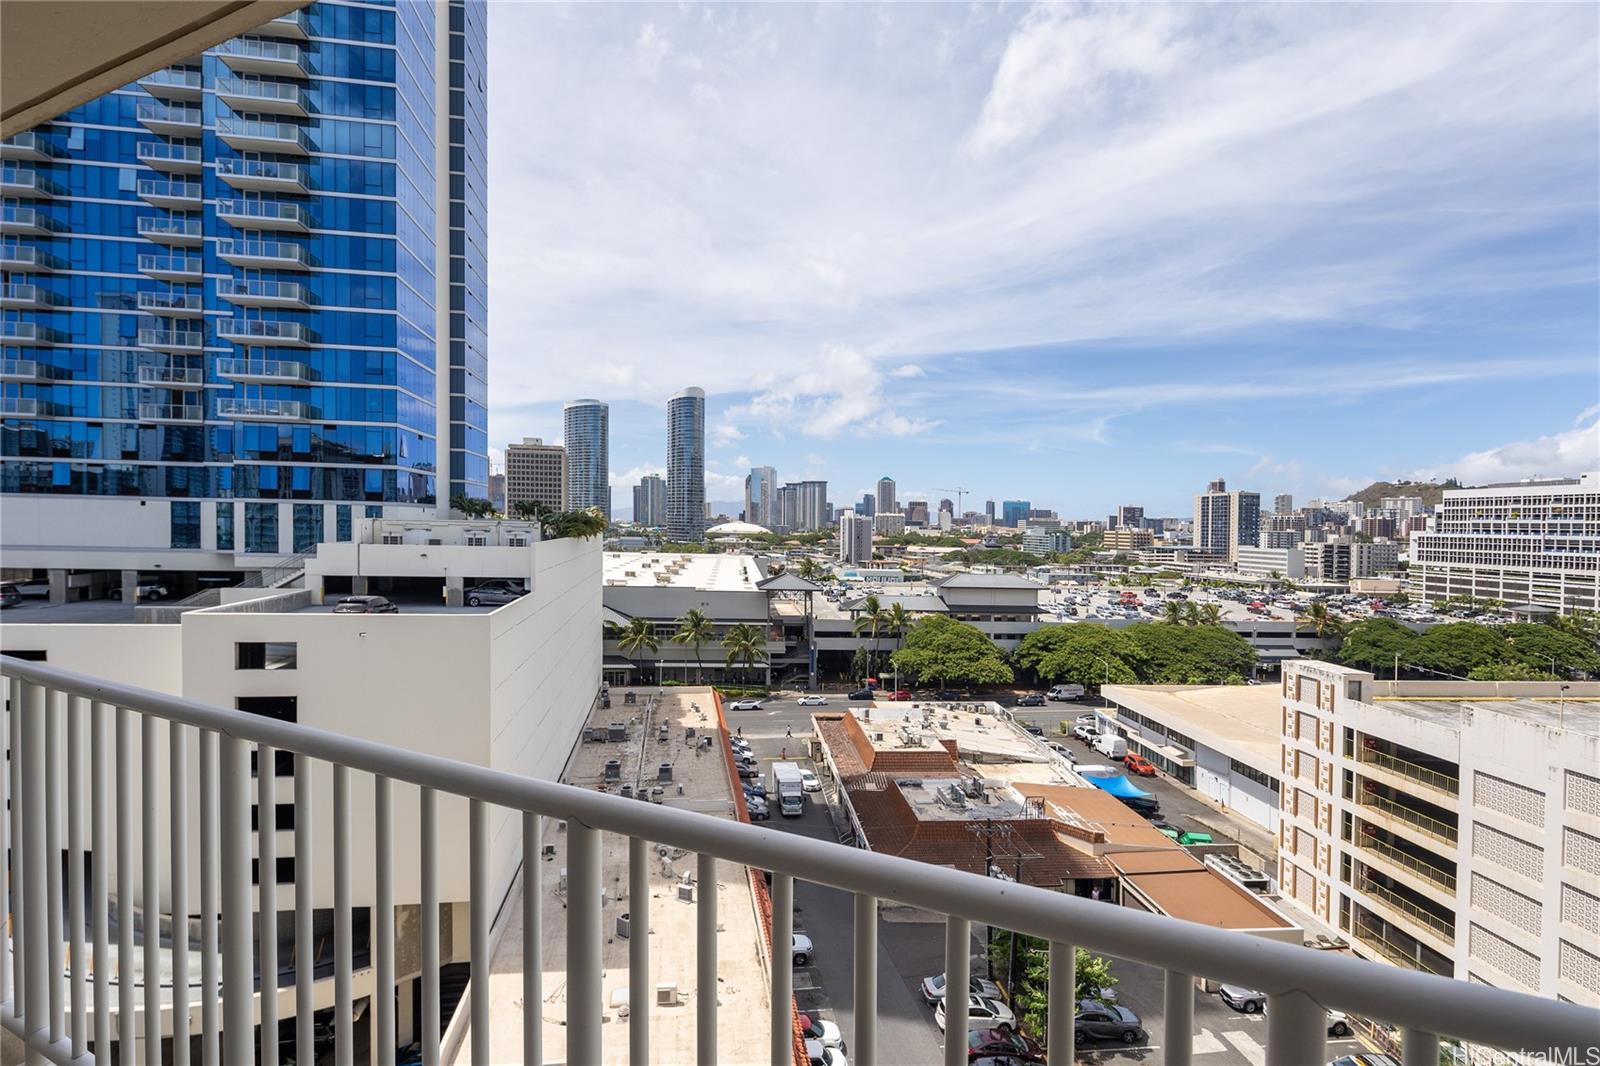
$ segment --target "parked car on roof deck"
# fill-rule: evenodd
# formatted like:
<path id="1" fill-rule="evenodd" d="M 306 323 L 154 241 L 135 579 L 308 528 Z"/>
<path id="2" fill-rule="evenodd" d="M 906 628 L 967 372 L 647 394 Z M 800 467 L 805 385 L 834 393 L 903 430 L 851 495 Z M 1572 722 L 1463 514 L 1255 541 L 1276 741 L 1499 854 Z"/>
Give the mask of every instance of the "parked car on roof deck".
<path id="1" fill-rule="evenodd" d="M 481 583 L 466 591 L 465 600 L 468 605 L 475 607 L 485 605 L 501 605 L 513 602 L 527 594 L 527 589 L 514 581 L 497 579 Z"/>
<path id="2" fill-rule="evenodd" d="M 374 595 L 345 596 L 334 606 L 333 613 L 354 614 L 398 613 L 398 606 L 385 597 Z"/>

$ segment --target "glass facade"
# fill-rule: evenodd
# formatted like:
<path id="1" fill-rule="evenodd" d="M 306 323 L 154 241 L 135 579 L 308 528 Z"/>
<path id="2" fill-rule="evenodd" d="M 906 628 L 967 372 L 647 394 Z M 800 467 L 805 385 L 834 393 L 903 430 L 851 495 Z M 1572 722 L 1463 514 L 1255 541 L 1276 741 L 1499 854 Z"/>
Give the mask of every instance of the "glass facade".
<path id="1" fill-rule="evenodd" d="M 487 332 L 487 100 L 486 89 L 487 9 L 483 1 L 451 0 L 449 15 L 450 104 L 449 123 L 449 346 L 450 486 L 446 498 L 460 494 L 479 499 L 489 497 L 487 397 L 488 365 Z"/>
<path id="2" fill-rule="evenodd" d="M 442 448 L 461 452 L 462 477 L 471 480 L 484 429 L 484 180 L 485 4 L 454 0 L 449 62 L 431 4 L 374 2 L 316 2 L 178 66 L 166 68 L 3 143 L 3 243 L 0 247 L 0 492 L 341 504 L 431 504 L 446 488 L 435 481 Z M 436 175 L 435 78 L 458 79 L 463 117 L 450 119 L 452 176 Z M 462 219 L 463 264 L 437 247 L 436 208 L 445 179 Z M 245 551 L 275 551 L 278 518 L 253 503 L 245 511 Z M 436 271 L 449 268 L 464 311 L 450 313 L 450 343 L 437 336 Z M 441 446 L 437 404 L 459 402 L 463 413 Z M 232 514 L 216 510 L 217 548 L 232 547 Z M 460 389 L 439 363 L 459 351 L 466 374 Z M 296 510 L 294 542 L 323 523 Z"/>
<path id="3" fill-rule="evenodd" d="M 691 387 L 675 394 L 668 401 L 668 465 L 666 531 L 669 538 L 682 541 L 700 540 L 706 527 L 704 473 L 705 447 L 705 392 L 697 387 Z"/>
<path id="4" fill-rule="evenodd" d="M 566 482 L 564 506 L 569 509 L 598 507 L 609 518 L 611 514 L 609 481 L 608 420 L 608 405 L 596 400 L 584 399 L 564 404 L 564 444 L 566 452 Z"/>

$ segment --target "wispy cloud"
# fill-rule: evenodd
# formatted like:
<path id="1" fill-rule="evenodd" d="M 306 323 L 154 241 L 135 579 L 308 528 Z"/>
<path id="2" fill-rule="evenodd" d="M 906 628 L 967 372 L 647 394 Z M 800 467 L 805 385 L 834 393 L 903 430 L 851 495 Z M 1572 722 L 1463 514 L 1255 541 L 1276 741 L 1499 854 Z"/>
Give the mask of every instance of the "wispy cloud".
<path id="1" fill-rule="evenodd" d="M 1417 471 L 1414 476 L 1420 479 L 1439 479 L 1454 477 L 1468 486 L 1520 480 L 1530 478 L 1571 476 L 1583 473 L 1600 471 L 1600 413 L 1590 407 L 1579 416 L 1580 422 L 1571 429 L 1530 440 L 1511 442 L 1465 455 L 1451 463 L 1436 465 Z"/>

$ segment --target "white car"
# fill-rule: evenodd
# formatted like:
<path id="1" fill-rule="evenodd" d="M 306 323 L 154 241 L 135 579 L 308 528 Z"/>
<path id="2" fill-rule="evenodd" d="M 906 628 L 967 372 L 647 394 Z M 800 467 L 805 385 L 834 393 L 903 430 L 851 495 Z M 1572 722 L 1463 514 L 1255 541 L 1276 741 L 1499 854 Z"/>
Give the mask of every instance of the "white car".
<path id="1" fill-rule="evenodd" d="M 808 1039 L 804 1041 L 808 1060 L 811 1066 L 849 1066 L 842 1049 L 825 1046 L 822 1042 L 812 1039 Z"/>
<path id="2" fill-rule="evenodd" d="M 1015 1027 L 1016 1018 L 1012 1010 L 998 999 L 971 993 L 968 998 L 968 1030 L 1000 1029 L 1005 1031 Z M 941 998 L 935 1007 L 935 1020 L 941 1031 L 946 1029 L 945 1010 L 945 999 Z"/>
<path id="3" fill-rule="evenodd" d="M 760 699 L 745 699 L 734 701 L 728 705 L 728 710 L 735 711 L 752 711 L 761 709 L 764 701 Z"/>
<path id="4" fill-rule="evenodd" d="M 802 768 L 800 772 L 804 791 L 809 793 L 820 792 L 822 788 L 820 780 L 816 773 L 808 769 Z"/>
<path id="5" fill-rule="evenodd" d="M 792 939 L 793 965 L 798 966 L 807 965 L 814 953 L 813 944 L 809 937 L 804 934 L 794 933 Z"/>
<path id="6" fill-rule="evenodd" d="M 931 1005 L 936 1005 L 942 1001 L 946 993 L 946 975 L 941 973 L 924 978 L 921 984 L 921 991 L 925 1001 Z M 998 1000 L 1002 994 L 997 984 L 987 979 L 977 976 L 971 976 L 969 986 L 969 992 Z"/>
<path id="7" fill-rule="evenodd" d="M 1075 737 L 1087 744 L 1092 744 L 1094 738 L 1098 735 L 1093 726 L 1080 724 L 1074 726 L 1072 732 Z"/>
<path id="8" fill-rule="evenodd" d="M 823 695 L 813 694 L 799 697 L 796 702 L 798 706 L 826 706 L 828 703 L 827 697 Z"/>

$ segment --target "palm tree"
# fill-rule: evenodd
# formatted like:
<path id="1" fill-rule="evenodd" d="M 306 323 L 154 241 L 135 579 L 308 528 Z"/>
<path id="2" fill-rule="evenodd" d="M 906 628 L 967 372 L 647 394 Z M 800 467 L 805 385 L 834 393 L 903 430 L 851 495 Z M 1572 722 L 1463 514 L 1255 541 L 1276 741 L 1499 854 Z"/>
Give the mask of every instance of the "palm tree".
<path id="1" fill-rule="evenodd" d="M 618 645 L 625 655 L 636 655 L 637 678 L 642 682 L 642 656 L 645 651 L 653 653 L 658 651 L 660 642 L 651 623 L 643 618 L 634 618 L 619 632 Z"/>
<path id="2" fill-rule="evenodd" d="M 873 594 L 868 595 L 857 610 L 857 616 L 852 628 L 853 635 L 859 636 L 864 631 L 869 632 L 873 642 L 872 670 L 876 673 L 879 650 L 879 641 L 881 633 L 888 627 L 889 613 L 882 607 L 878 597 Z"/>
<path id="3" fill-rule="evenodd" d="M 821 565 L 809 557 L 800 559 L 795 571 L 800 578 L 810 581 L 820 580 L 824 575 L 824 571 Z"/>
<path id="4" fill-rule="evenodd" d="M 671 639 L 674 643 L 691 645 L 694 649 L 697 665 L 697 683 L 703 684 L 704 680 L 701 648 L 714 638 L 714 627 L 708 616 L 698 608 L 690 608 L 677 621 L 679 628 Z"/>
<path id="5" fill-rule="evenodd" d="M 738 662 L 743 662 L 747 669 L 753 669 L 757 663 L 766 661 L 765 638 L 761 631 L 755 627 L 747 624 L 740 624 L 729 628 L 721 644 L 726 650 L 726 664 L 730 669 Z"/>
<path id="6" fill-rule="evenodd" d="M 1184 603 L 1183 614 L 1183 624 L 1187 626 L 1196 626 L 1200 624 L 1201 614 L 1198 605 L 1192 601 L 1188 601 Z"/>
<path id="7" fill-rule="evenodd" d="M 1318 638 L 1330 636 L 1337 637 L 1342 631 L 1342 622 L 1336 615 L 1329 611 L 1325 602 L 1319 600 L 1310 604 L 1305 614 L 1296 617 L 1296 628 L 1310 627 Z"/>
<path id="8" fill-rule="evenodd" d="M 1185 605 L 1182 601 L 1170 600 L 1163 603 L 1162 616 L 1162 623 L 1181 626 L 1184 620 L 1184 611 Z"/>
<path id="9" fill-rule="evenodd" d="M 1214 603 L 1206 603 L 1199 608 L 1199 614 L 1200 624 L 1209 625 L 1219 625 L 1221 621 L 1221 610 L 1219 605 Z"/>

